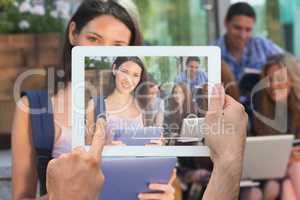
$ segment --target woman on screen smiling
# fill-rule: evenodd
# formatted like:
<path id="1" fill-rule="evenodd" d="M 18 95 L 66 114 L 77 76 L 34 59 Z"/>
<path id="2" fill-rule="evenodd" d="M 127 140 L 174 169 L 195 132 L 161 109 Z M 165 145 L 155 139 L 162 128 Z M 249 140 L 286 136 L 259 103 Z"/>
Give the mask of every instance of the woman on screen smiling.
<path id="1" fill-rule="evenodd" d="M 16 200 L 23 199 L 36 199 L 37 187 L 38 179 L 40 182 L 40 191 L 41 199 L 47 199 L 45 180 L 46 174 L 46 167 L 49 161 L 53 157 L 57 157 L 71 150 L 71 122 L 70 118 L 71 108 L 71 88 L 70 84 L 71 78 L 71 50 L 73 46 L 88 45 L 106 45 L 117 46 L 142 45 L 142 38 L 139 27 L 138 20 L 138 13 L 135 6 L 131 1 L 115 0 L 116 1 L 109 0 L 105 1 L 97 0 L 84 0 L 68 24 L 65 39 L 62 58 L 62 63 L 57 70 L 62 70 L 66 76 L 59 76 L 55 77 L 55 83 L 54 94 L 49 94 L 52 106 L 54 127 L 52 151 L 40 151 L 36 145 L 34 130 L 31 123 L 31 119 L 30 108 L 32 105 L 29 99 L 29 93 L 25 94 L 18 102 L 15 114 L 12 131 L 12 182 L 13 186 L 12 199 Z M 159 199 L 173 199 L 174 191 L 170 185 L 162 185 L 154 190 L 163 192 L 158 194 Z M 49 143 L 48 139 L 42 138 L 39 144 Z M 46 127 L 40 131 L 47 132 L 50 122 L 45 124 Z M 64 83 L 64 87 L 58 87 L 62 83 Z M 39 158 L 43 158 L 42 163 L 40 162 Z M 144 196 L 144 199 L 150 199 Z"/>
<path id="2" fill-rule="evenodd" d="M 109 88 L 105 88 L 104 96 L 101 96 L 101 102 L 96 102 L 93 98 L 89 103 L 87 109 L 87 126 L 93 134 L 94 130 L 91 130 L 95 121 L 95 111 L 96 103 L 99 103 L 105 105 L 105 110 L 101 111 L 101 113 L 96 113 L 96 116 L 105 116 L 107 123 L 107 144 L 122 144 L 121 142 L 115 141 L 111 137 L 115 129 L 135 129 L 144 127 L 144 119 L 142 110 L 147 104 L 146 98 L 138 98 L 143 97 L 148 94 L 147 85 L 147 72 L 141 59 L 137 57 L 117 57 L 112 64 L 112 71 L 110 75 L 110 79 L 108 82 Z"/>

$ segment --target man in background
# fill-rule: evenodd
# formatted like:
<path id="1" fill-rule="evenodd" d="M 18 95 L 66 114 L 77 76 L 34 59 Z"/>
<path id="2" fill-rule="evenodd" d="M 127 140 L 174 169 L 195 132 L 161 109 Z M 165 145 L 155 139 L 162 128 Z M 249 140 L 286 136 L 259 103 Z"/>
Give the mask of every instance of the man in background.
<path id="1" fill-rule="evenodd" d="M 221 48 L 222 61 L 223 60 L 228 64 L 235 76 L 238 81 L 242 78 L 243 73 L 249 69 L 255 70 L 259 72 L 266 62 L 268 57 L 281 53 L 284 51 L 274 43 L 266 38 L 253 36 L 253 28 L 255 24 L 256 20 L 256 15 L 254 10 L 248 3 L 244 2 L 240 2 L 231 5 L 226 15 L 225 22 L 225 26 L 227 31 L 224 36 L 221 37 L 213 44 Z"/>

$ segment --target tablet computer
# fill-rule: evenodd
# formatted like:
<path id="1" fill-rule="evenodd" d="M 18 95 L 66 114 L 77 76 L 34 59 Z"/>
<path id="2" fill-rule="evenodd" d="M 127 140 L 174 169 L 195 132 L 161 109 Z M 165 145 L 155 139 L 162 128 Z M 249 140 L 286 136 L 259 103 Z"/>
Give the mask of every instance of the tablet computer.
<path id="1" fill-rule="evenodd" d="M 114 132 L 113 136 L 114 140 L 123 142 L 125 145 L 136 146 L 141 146 L 151 144 L 151 141 L 154 140 L 159 140 L 161 137 L 163 130 L 162 128 L 158 127 L 143 127 L 145 128 L 132 129 L 126 128 L 128 129 L 118 129 L 114 130 Z"/>
<path id="2" fill-rule="evenodd" d="M 175 87 L 182 85 L 190 91 L 191 95 L 197 94 L 197 90 L 207 84 L 209 92 L 205 94 L 207 99 L 211 94 L 212 86 L 221 82 L 221 57 L 220 48 L 213 46 L 172 46 L 168 47 L 164 46 L 120 47 L 96 46 L 81 46 L 72 48 L 72 130 L 72 147 L 85 145 L 88 150 L 89 146 L 86 140 L 86 130 L 91 126 L 87 123 L 95 121 L 87 118 L 93 110 L 88 109 L 89 101 L 95 97 L 104 96 L 104 103 L 107 97 L 106 94 L 115 83 L 113 79 L 117 73 L 123 74 L 125 78 L 134 79 L 134 75 L 120 70 L 116 71 L 114 67 L 118 61 L 134 58 L 135 60 L 139 60 L 139 68 L 142 62 L 146 72 L 154 77 L 156 83 L 161 89 L 156 95 L 156 97 L 162 99 L 162 102 L 168 102 L 168 99 L 172 99 L 176 98 Z M 141 145 L 132 145 L 122 146 L 108 145 L 104 147 L 103 156 L 205 156 L 209 156 L 208 148 L 204 146 L 192 145 L 161 145 L 145 146 L 143 142 Z M 176 108 L 168 112 L 161 107 L 154 104 L 153 108 L 158 110 L 165 115 L 175 112 Z M 196 83 L 191 84 L 187 77 L 192 73 L 191 68 L 197 77 Z M 118 122 L 113 122 L 114 128 L 120 129 L 129 128 L 125 126 L 118 126 Z M 130 88 L 127 83 L 119 82 L 121 87 L 126 90 Z M 121 118 L 116 115 L 117 121 L 131 121 L 131 119 Z M 147 98 L 151 96 L 143 95 L 138 96 L 140 99 Z M 152 115 L 154 112 L 146 113 L 142 110 L 142 115 Z M 114 112 L 105 118 L 109 121 L 111 116 L 114 116 Z M 194 134 L 193 140 L 198 139 L 198 135 Z M 130 66 L 133 64 L 128 61 L 125 66 Z M 135 94 L 137 87 L 130 94 Z M 193 96 L 193 101 L 199 96 Z M 120 110 L 126 108 L 120 105 Z M 132 128 L 141 128 L 140 125 Z M 183 123 L 177 122 L 178 126 Z M 184 106 L 187 106 L 191 104 L 184 104 Z M 173 139 L 182 139 L 177 137 Z M 193 63 L 193 67 L 189 66 Z M 143 124 L 144 127 L 148 125 Z"/>
<path id="3" fill-rule="evenodd" d="M 137 194 L 144 192 L 150 192 L 148 188 L 149 183 L 156 183 L 167 184 L 169 181 L 177 162 L 177 160 L 175 157 L 171 158 L 166 157 L 162 158 L 144 157 L 137 158 L 127 157 L 121 158 L 103 158 L 102 164 L 102 168 L 105 178 L 104 186 L 100 194 L 100 200 L 115 200 L 119 199 L 126 200 L 132 200 L 137 199 Z"/>

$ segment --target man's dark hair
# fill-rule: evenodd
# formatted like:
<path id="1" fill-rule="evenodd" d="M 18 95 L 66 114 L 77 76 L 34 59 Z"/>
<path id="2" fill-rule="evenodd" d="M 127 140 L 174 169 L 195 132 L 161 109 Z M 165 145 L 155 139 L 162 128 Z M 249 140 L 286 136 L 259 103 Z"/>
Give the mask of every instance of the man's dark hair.
<path id="1" fill-rule="evenodd" d="M 249 4 L 245 2 L 237 2 L 239 3 L 232 4 L 229 8 L 226 15 L 226 21 L 230 21 L 233 17 L 238 16 L 246 16 L 254 19 L 255 21 L 256 19 L 256 15 L 254 10 L 252 6 Z"/>
<path id="2" fill-rule="evenodd" d="M 194 61 L 195 61 L 199 63 L 200 63 L 200 61 L 199 57 L 188 57 L 186 61 L 186 65 L 190 64 L 188 63 Z"/>

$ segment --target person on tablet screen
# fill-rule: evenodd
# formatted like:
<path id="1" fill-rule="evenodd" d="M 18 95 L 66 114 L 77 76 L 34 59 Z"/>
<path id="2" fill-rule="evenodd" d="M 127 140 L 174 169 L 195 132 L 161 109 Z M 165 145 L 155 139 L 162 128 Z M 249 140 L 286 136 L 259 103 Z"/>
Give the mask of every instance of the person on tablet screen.
<path id="1" fill-rule="evenodd" d="M 195 114 L 194 108 L 194 104 L 192 100 L 192 94 L 189 87 L 188 86 L 185 82 L 177 82 L 173 87 L 171 92 L 171 96 L 166 100 L 165 124 L 165 131 L 171 135 L 178 136 L 180 137 L 180 130 L 182 125 L 183 119 Z"/>
<path id="2" fill-rule="evenodd" d="M 190 89 L 187 84 L 183 82 L 179 82 L 174 85 L 172 90 L 171 95 L 167 100 L 166 104 L 165 121 L 165 130 L 169 137 L 173 138 L 176 137 L 186 137 L 181 134 L 182 125 L 184 118 L 192 117 L 196 117 L 194 102 L 192 100 L 192 95 Z M 205 182 L 209 179 L 210 173 L 207 169 L 210 169 L 207 162 L 208 158 L 183 157 L 179 157 L 178 162 L 177 173 L 180 180 L 181 185 L 184 185 L 183 190 L 183 199 L 191 199 L 200 198 L 203 194 Z M 198 141 L 181 142 L 180 140 L 170 139 L 169 141 L 169 145 L 198 145 Z"/>
<path id="3" fill-rule="evenodd" d="M 210 148 L 210 156 L 214 164 L 213 171 L 206 190 L 202 199 L 207 200 L 223 199 L 234 200 L 238 198 L 241 177 L 246 136 L 246 130 L 248 118 L 243 106 L 229 96 L 225 94 L 224 89 L 220 86 L 213 88 L 213 95 L 205 120 L 207 127 L 205 134 L 205 144 Z M 89 152 L 79 147 L 72 152 L 50 161 L 47 172 L 47 188 L 50 200 L 70 199 L 81 200 L 97 200 L 105 179 L 103 174 L 99 167 L 101 168 L 101 155 L 105 142 L 105 121 L 101 118 L 97 124 L 96 131 Z M 148 194 L 148 198 L 143 198 L 146 196 L 138 196 L 142 199 L 162 199 L 169 200 L 173 198 L 165 193 L 163 194 Z M 84 176 L 76 176 L 79 174 L 87 174 Z"/>
<path id="4" fill-rule="evenodd" d="M 112 70 L 109 81 L 109 88 L 104 89 L 105 93 L 103 96 L 97 97 L 90 100 L 87 109 L 88 110 L 87 117 L 87 127 L 92 127 L 97 120 L 94 116 L 105 116 L 107 123 L 107 144 L 118 145 L 127 145 L 122 142 L 114 139 L 115 129 L 129 129 L 136 130 L 145 127 L 145 111 L 149 101 L 148 89 L 149 85 L 147 72 L 141 59 L 137 57 L 117 57 L 112 65 Z M 101 106 L 104 109 L 97 113 L 97 106 Z M 161 142 L 158 137 L 158 141 L 154 140 L 155 143 Z"/>
<path id="5" fill-rule="evenodd" d="M 266 86 L 260 91 L 254 94 L 254 109 L 258 114 L 254 115 L 253 130 L 254 134 L 260 136 L 265 135 L 294 134 L 296 138 L 300 139 L 300 65 L 300 61 L 291 55 L 286 55 L 282 54 L 270 58 L 265 66 L 264 66 L 261 79 Z M 295 146 L 292 150 L 288 168 L 287 171 L 287 176 L 282 185 L 282 199 L 300 199 L 300 146 Z M 267 199 L 277 199 L 280 193 L 280 182 L 274 181 L 268 181 L 263 189 L 263 197 L 273 197 Z M 257 115 L 259 114 L 269 119 L 275 119 L 271 122 L 266 121 Z M 276 109 L 282 109 L 277 111 Z M 286 117 L 284 114 L 286 112 Z"/>
<path id="6" fill-rule="evenodd" d="M 148 96 L 149 94 L 148 102 L 144 111 L 145 113 L 145 125 L 147 126 L 151 126 L 162 127 L 164 122 L 164 115 L 165 107 L 164 102 L 160 97 L 160 91 L 161 93 L 159 86 L 152 76 L 150 74 L 148 77 Z"/>
<path id="7" fill-rule="evenodd" d="M 48 163 L 52 158 L 67 157 L 63 155 L 71 151 L 71 83 L 71 51 L 73 47 L 83 45 L 87 46 L 100 45 L 122 46 L 141 45 L 143 44 L 142 36 L 140 30 L 137 9 L 131 0 L 84 0 L 69 22 L 66 30 L 64 47 L 62 53 L 62 63 L 57 68 L 55 88 L 49 88 L 55 91 L 53 94 L 46 91 L 40 91 L 28 92 L 18 101 L 15 113 L 12 130 L 12 200 L 29 199 L 36 199 L 37 193 L 37 184 L 39 184 L 41 199 L 47 199 L 46 180 L 46 171 Z M 154 191 L 160 191 L 159 200 L 163 196 L 174 196 L 173 188 L 169 185 L 156 185 Z M 49 111 L 34 114 L 30 111 L 40 107 L 42 109 L 52 107 Z M 88 189 L 95 189 L 91 183 L 86 185 L 81 185 L 80 188 L 89 187 Z M 77 199 L 61 196 L 53 199 Z M 68 189 L 63 192 L 67 195 L 67 193 L 75 190 Z M 73 185 L 74 180 L 66 183 L 66 185 Z M 122 87 L 127 88 L 127 83 L 121 83 Z M 134 79 L 142 74 L 133 74 Z M 80 195 L 80 189 L 73 193 Z M 85 165 L 79 162 L 78 167 Z M 46 104 L 46 106 L 40 105 L 40 103 Z M 63 172 L 68 176 L 67 171 Z M 70 172 L 77 168 L 72 168 Z M 138 111 L 133 109 L 134 113 Z M 49 83 L 49 87 L 53 86 Z"/>
<path id="8" fill-rule="evenodd" d="M 186 60 L 185 65 L 186 63 L 186 70 L 182 72 L 176 77 L 175 81 L 176 83 L 183 82 L 187 84 L 193 95 L 198 86 L 199 87 L 200 87 L 208 81 L 207 74 L 199 68 L 200 68 L 200 61 L 199 57 L 188 57 Z"/>
<path id="9" fill-rule="evenodd" d="M 138 99 L 138 97 L 143 95 L 144 96 L 148 94 L 147 88 L 143 85 L 147 85 L 147 73 L 143 63 L 140 58 L 136 57 L 117 57 L 112 65 L 112 71 L 109 82 L 109 88 L 105 88 L 105 93 L 101 100 L 100 104 L 104 104 L 105 110 L 102 111 L 105 116 L 107 123 L 107 132 L 109 137 L 112 137 L 113 133 L 115 129 L 136 129 L 144 127 L 142 109 L 147 103 L 145 98 Z M 98 119 L 94 119 L 95 113 L 95 108 L 97 103 L 93 98 L 89 103 L 87 110 L 92 111 L 87 114 L 88 127 Z M 113 138 L 107 140 L 108 144 L 113 143 Z M 94 118 L 91 121 L 90 118 Z"/>

